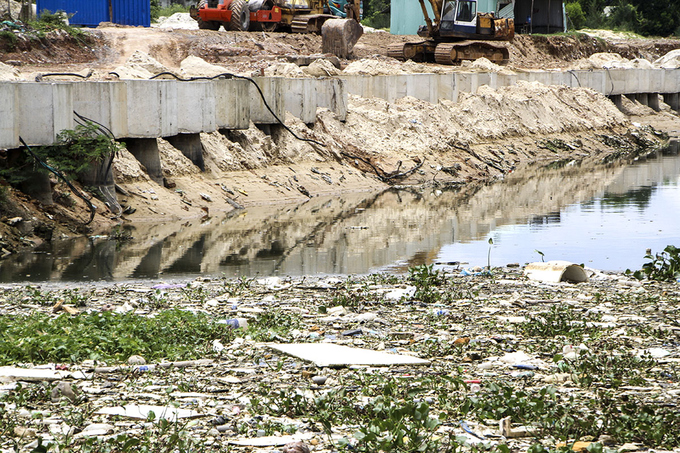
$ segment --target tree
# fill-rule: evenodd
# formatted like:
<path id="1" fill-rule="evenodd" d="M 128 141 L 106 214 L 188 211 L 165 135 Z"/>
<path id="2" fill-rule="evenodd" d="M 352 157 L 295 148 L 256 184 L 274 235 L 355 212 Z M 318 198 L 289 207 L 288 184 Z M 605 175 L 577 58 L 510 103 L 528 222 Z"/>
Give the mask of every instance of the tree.
<path id="1" fill-rule="evenodd" d="M 680 0 L 625 0 L 635 6 L 641 17 L 641 22 L 637 31 L 646 36 L 657 36 L 666 37 L 678 34 L 680 26 Z"/>

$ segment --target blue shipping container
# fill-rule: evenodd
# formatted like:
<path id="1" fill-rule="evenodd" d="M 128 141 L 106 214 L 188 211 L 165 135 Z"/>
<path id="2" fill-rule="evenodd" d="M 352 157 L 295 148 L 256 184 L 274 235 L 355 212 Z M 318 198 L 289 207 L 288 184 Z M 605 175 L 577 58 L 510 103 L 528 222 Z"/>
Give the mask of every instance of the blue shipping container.
<path id="1" fill-rule="evenodd" d="M 117 24 L 149 27 L 151 19 L 150 14 L 150 0 L 111 0 L 112 8 L 112 22 Z"/>
<path id="2" fill-rule="evenodd" d="M 110 21 L 108 0 L 37 0 L 36 4 L 38 15 L 44 10 L 49 10 L 50 12 L 63 11 L 70 15 L 69 22 L 72 25 L 90 26 L 95 27 L 104 22 Z"/>

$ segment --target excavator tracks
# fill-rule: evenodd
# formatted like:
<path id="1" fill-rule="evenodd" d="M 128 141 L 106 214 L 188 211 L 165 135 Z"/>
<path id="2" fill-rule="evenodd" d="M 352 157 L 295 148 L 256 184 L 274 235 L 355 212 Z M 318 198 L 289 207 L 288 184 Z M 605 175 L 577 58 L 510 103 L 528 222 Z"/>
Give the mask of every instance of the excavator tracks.
<path id="1" fill-rule="evenodd" d="M 426 61 L 434 62 L 444 65 L 451 65 L 458 64 L 463 60 L 475 60 L 484 57 L 497 64 L 502 64 L 507 63 L 509 56 L 509 52 L 505 46 L 483 41 L 475 41 L 443 42 L 437 43 L 431 40 L 417 42 L 411 42 L 390 45 L 387 50 L 387 56 L 403 61 L 412 60 L 417 62 Z"/>
<path id="2" fill-rule="evenodd" d="M 490 42 L 480 41 L 462 41 L 450 43 L 439 43 L 435 50 L 434 56 L 437 63 L 445 65 L 451 65 L 459 63 L 463 60 L 475 60 L 483 57 L 497 64 L 502 64 L 507 62 L 509 58 L 509 50 L 504 46 L 494 44 Z"/>
<path id="3" fill-rule="evenodd" d="M 419 62 L 427 60 L 427 55 L 433 53 L 435 44 L 433 41 L 422 41 L 420 42 L 410 42 L 398 44 L 393 44 L 388 46 L 387 53 L 388 56 L 402 61 L 410 60 Z"/>

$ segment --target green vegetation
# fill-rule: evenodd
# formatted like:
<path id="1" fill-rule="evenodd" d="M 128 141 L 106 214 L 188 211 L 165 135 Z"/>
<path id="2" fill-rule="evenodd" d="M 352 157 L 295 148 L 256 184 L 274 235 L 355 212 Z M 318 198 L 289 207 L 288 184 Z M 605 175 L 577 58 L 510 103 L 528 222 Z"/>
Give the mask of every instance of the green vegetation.
<path id="1" fill-rule="evenodd" d="M 16 35 L 11 31 L 8 30 L 4 31 L 0 31 L 0 45 L 4 46 L 6 52 L 14 52 L 17 47 L 18 39 Z"/>
<path id="2" fill-rule="evenodd" d="M 651 252 L 646 255 L 644 259 L 652 260 L 642 265 L 642 270 L 634 271 L 633 276 L 640 280 L 645 278 L 658 281 L 674 281 L 680 277 L 680 249 L 672 245 L 667 245 L 663 252 L 652 255 Z M 630 275 L 630 269 L 625 272 Z"/>
<path id="3" fill-rule="evenodd" d="M 99 162 L 117 153 L 123 146 L 108 136 L 95 124 L 88 122 L 82 125 L 78 125 L 75 129 L 62 130 L 58 135 L 58 139 L 56 145 L 31 148 L 34 154 L 42 161 L 54 169 L 76 179 L 83 173 L 90 169 L 93 164 Z M 41 172 L 46 171 L 25 149 L 11 160 L 11 165 L 0 170 L 0 176 L 13 185 L 18 185 L 30 179 L 36 171 Z"/>
<path id="4" fill-rule="evenodd" d="M 421 265 L 409 269 L 409 273 L 408 280 L 415 285 L 416 289 L 414 298 L 428 304 L 438 302 L 442 297 L 442 293 L 436 288 L 446 284 L 447 280 L 444 274 L 438 270 L 435 270 L 433 265 Z"/>
<path id="5" fill-rule="evenodd" d="M 646 36 L 659 36 L 663 37 L 678 36 L 680 32 L 680 0 L 617 0 L 613 1 L 603 0 L 567 0 L 566 9 L 570 24 L 574 29 L 589 28 L 600 28 L 633 32 Z"/>
<path id="6" fill-rule="evenodd" d="M 195 314 L 177 309 L 161 312 L 152 319 L 132 314 L 101 313 L 81 314 L 75 317 L 65 314 L 53 317 L 40 313 L 19 316 L 5 315 L 0 318 L 0 331 L 4 333 L 0 338 L 0 365 L 27 362 L 41 363 L 52 362 L 67 362 L 76 363 L 86 359 L 125 361 L 130 355 L 139 354 L 150 360 L 174 360 L 199 358 L 207 354 L 213 340 L 231 341 L 234 331 L 200 313 Z"/>
<path id="7" fill-rule="evenodd" d="M 518 329 L 525 337 L 554 338 L 558 336 L 563 336 L 576 341 L 582 340 L 584 336 L 597 331 L 598 329 L 590 326 L 584 318 L 582 313 L 578 313 L 568 305 L 558 304 L 550 307 L 547 312 L 540 312 L 532 315 L 528 321 L 519 325 Z"/>
<path id="8" fill-rule="evenodd" d="M 39 12 L 39 17 L 37 21 L 30 22 L 29 25 L 32 29 L 38 32 L 38 37 L 42 37 L 49 32 L 57 30 L 62 30 L 68 33 L 68 34 L 82 43 L 88 42 L 89 36 L 80 28 L 68 25 L 64 19 L 69 16 L 63 11 L 52 12 L 48 10 L 43 10 Z"/>
<path id="9" fill-rule="evenodd" d="M 179 12 L 184 13 L 188 12 L 188 8 L 185 7 L 179 4 L 173 4 L 166 8 L 162 8 L 157 0 L 151 0 L 151 18 L 152 22 L 156 22 L 160 17 L 168 17 L 174 14 Z"/>

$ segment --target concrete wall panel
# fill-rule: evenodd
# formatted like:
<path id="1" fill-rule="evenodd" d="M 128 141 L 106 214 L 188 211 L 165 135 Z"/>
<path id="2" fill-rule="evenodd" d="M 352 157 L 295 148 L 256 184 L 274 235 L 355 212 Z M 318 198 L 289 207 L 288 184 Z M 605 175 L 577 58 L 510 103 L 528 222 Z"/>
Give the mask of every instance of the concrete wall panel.
<path id="1" fill-rule="evenodd" d="M 200 104 L 185 104 L 180 107 L 178 101 L 178 96 L 179 86 L 187 83 L 171 80 L 150 81 L 158 84 L 158 88 L 154 90 L 150 87 L 153 91 L 157 91 L 160 95 L 160 106 L 161 112 L 160 123 L 161 133 L 159 136 L 170 136 L 179 134 L 178 121 L 180 114 L 185 118 L 194 116 L 199 114 L 201 108 Z"/>
<path id="2" fill-rule="evenodd" d="M 176 123 L 178 132 L 183 133 L 211 132 L 216 130 L 216 115 L 214 85 L 209 81 L 198 81 L 194 83 L 184 82 L 175 84 L 177 92 L 176 103 L 177 119 Z M 174 127 L 169 124 L 163 127 Z"/>
<path id="3" fill-rule="evenodd" d="M 63 83 L 59 84 L 53 83 L 17 83 L 17 102 L 15 106 L 15 120 L 18 124 L 19 134 L 29 145 L 41 145 L 54 143 L 59 133 L 65 129 L 73 129 L 74 125 L 73 116 L 72 89 L 71 84 Z"/>
<path id="4" fill-rule="evenodd" d="M 284 93 L 281 87 L 284 78 L 269 78 L 259 77 L 254 79 L 261 91 L 269 107 L 276 115 L 279 119 L 283 120 L 285 113 L 285 102 Z M 255 87 L 251 85 L 249 91 L 251 121 L 257 124 L 274 124 L 278 122 L 266 106 L 260 94 Z"/>
<path id="5" fill-rule="evenodd" d="M 316 118 L 317 96 L 317 88 L 323 90 L 325 87 L 321 80 L 296 78 L 294 79 L 283 79 L 280 81 L 284 96 L 285 110 L 305 123 L 313 123 Z"/>
<path id="6" fill-rule="evenodd" d="M 223 79 L 219 79 L 212 82 L 214 86 L 215 105 L 216 127 L 219 129 L 247 129 L 250 121 L 250 89 L 251 83 L 246 80 L 232 79 L 234 80 Z"/>
<path id="7" fill-rule="evenodd" d="M 18 126 L 16 120 L 15 109 L 17 94 L 16 85 L 11 83 L 6 83 L 0 82 L 0 148 L 5 149 L 20 147 Z"/>
<path id="8" fill-rule="evenodd" d="M 124 137 L 128 135 L 127 124 L 127 90 L 124 82 L 93 82 L 89 83 L 73 83 L 73 105 L 74 111 L 81 115 L 97 122 L 107 127 L 111 130 L 115 137 Z"/>

